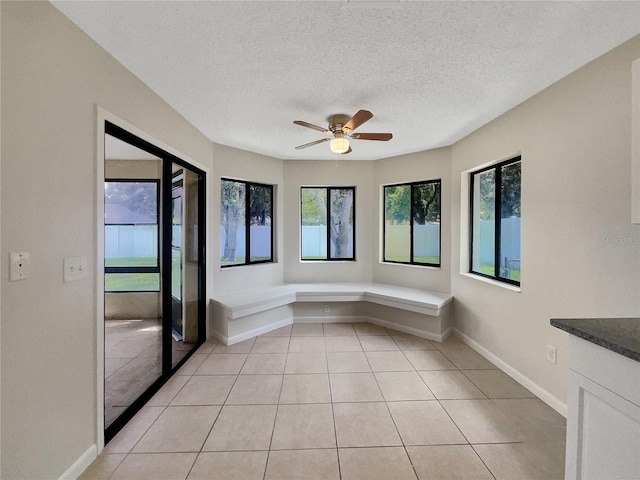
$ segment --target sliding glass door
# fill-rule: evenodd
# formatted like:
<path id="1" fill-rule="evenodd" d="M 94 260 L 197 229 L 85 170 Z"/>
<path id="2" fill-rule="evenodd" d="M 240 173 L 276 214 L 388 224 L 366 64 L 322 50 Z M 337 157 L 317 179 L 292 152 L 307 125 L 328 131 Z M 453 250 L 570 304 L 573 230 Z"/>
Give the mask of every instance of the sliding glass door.
<path id="1" fill-rule="evenodd" d="M 108 122 L 105 126 L 105 178 L 104 245 L 105 274 L 104 302 L 105 308 L 104 329 L 105 333 L 104 410 L 105 441 L 109 441 L 205 339 L 204 293 L 205 269 L 205 210 L 205 173 L 186 162 Z"/>

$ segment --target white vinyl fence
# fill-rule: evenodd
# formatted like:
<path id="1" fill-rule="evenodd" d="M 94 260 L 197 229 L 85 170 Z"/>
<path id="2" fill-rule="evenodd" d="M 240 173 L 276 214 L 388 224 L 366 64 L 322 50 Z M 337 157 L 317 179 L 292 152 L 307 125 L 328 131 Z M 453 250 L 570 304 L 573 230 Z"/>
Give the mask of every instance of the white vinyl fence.
<path id="1" fill-rule="evenodd" d="M 145 257 L 157 257 L 158 253 L 158 229 L 156 225 L 105 225 L 105 258 L 111 258 L 134 257 L 138 258 Z"/>
<path id="2" fill-rule="evenodd" d="M 507 258 L 511 261 L 520 260 L 521 256 L 521 251 L 520 247 L 521 235 L 520 227 L 521 221 L 519 217 L 502 218 L 501 225 L 501 264 Z M 480 220 L 479 225 L 479 242 L 474 242 L 474 258 L 478 258 L 482 263 L 494 263 L 495 259 L 494 244 L 494 230 L 495 220 Z"/>
<path id="3" fill-rule="evenodd" d="M 422 225 L 414 225 L 414 257 L 423 257 L 438 256 L 440 248 L 440 224 L 437 223 Z M 411 229 L 410 225 L 385 225 L 385 250 L 387 258 L 395 258 L 407 256 L 410 248 L 410 241 Z"/>

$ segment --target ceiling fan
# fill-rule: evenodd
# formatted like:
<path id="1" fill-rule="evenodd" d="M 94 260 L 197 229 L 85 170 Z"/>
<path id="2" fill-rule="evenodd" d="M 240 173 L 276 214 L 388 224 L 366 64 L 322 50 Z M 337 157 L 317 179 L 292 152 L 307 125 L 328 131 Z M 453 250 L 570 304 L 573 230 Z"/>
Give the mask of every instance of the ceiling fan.
<path id="1" fill-rule="evenodd" d="M 346 154 L 352 152 L 348 139 L 386 141 L 392 139 L 392 133 L 353 133 L 354 130 L 373 117 L 372 112 L 365 110 L 360 110 L 350 118 L 346 115 L 342 114 L 331 115 L 328 119 L 328 128 L 321 127 L 302 121 L 297 120 L 292 123 L 319 131 L 332 136 L 294 147 L 297 149 L 303 149 L 318 144 L 330 141 L 330 148 L 333 153 Z"/>

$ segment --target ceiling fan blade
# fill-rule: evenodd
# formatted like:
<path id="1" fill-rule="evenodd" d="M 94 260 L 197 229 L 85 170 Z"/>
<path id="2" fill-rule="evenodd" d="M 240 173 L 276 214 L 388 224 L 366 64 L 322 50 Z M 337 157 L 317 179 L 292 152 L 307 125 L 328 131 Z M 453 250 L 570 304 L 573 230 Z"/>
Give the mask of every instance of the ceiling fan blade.
<path id="1" fill-rule="evenodd" d="M 325 128 L 314 125 L 307 122 L 301 121 L 293 121 L 294 124 L 309 128 L 320 131 L 324 133 L 331 133 L 331 131 Z"/>
<path id="2" fill-rule="evenodd" d="M 343 131 L 351 132 L 367 121 L 373 117 L 373 115 L 370 111 L 364 110 L 359 110 L 356 114 L 351 117 L 343 127 Z"/>
<path id="3" fill-rule="evenodd" d="M 352 150 L 350 146 L 349 149 L 346 151 L 341 154 L 344 155 L 345 155 L 352 152 Z"/>
<path id="4" fill-rule="evenodd" d="M 392 133 L 356 133 L 352 135 L 351 134 L 351 138 L 361 140 L 368 140 L 387 141 L 393 138 Z"/>
<path id="5" fill-rule="evenodd" d="M 306 144 L 300 145 L 295 147 L 295 149 L 302 149 L 318 144 L 326 142 L 332 139 L 329 137 L 327 138 L 326 138 L 314 141 Z"/>

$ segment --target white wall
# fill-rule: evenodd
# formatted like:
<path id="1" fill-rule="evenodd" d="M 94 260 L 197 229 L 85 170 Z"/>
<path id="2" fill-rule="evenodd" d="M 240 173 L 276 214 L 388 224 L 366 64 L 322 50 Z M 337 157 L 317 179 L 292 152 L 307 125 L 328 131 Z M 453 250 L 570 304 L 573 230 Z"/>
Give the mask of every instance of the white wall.
<path id="1" fill-rule="evenodd" d="M 212 230 L 210 247 L 212 253 L 210 267 L 213 271 L 213 289 L 214 295 L 240 290 L 283 283 L 283 225 L 284 211 L 283 164 L 282 160 L 222 145 L 214 144 L 214 175 L 212 180 L 213 190 L 210 196 L 212 203 L 208 208 L 208 214 L 211 219 Z M 275 220 L 273 227 L 276 233 L 274 247 L 275 262 L 248 266 L 220 268 L 220 237 L 221 215 L 220 203 L 221 195 L 221 178 L 229 178 L 274 185 Z"/>
<path id="2" fill-rule="evenodd" d="M 372 212 L 374 214 L 371 237 L 374 241 L 373 246 L 373 281 L 416 288 L 421 288 L 444 292 L 450 292 L 451 216 L 449 207 L 451 192 L 451 170 L 450 147 L 438 149 L 390 158 L 374 162 L 373 193 L 374 202 Z M 408 266 L 381 262 L 383 205 L 382 185 L 437 179 L 441 179 L 441 268 Z"/>
<path id="3" fill-rule="evenodd" d="M 213 144 L 47 2 L 0 2 L 2 27 L 2 169 L 1 202 L 2 229 L 1 246 L 2 331 L 1 362 L 2 478 L 58 478 L 97 441 L 96 308 L 96 200 L 100 186 L 96 181 L 96 104 L 204 165 L 212 166 Z M 32 278 L 18 282 L 8 282 L 8 252 L 22 250 L 31 252 Z M 81 255 L 88 257 L 89 277 L 83 281 L 62 283 L 62 258 Z"/>
<path id="4" fill-rule="evenodd" d="M 284 196 L 284 282 L 320 282 L 341 281 L 345 282 L 364 281 L 372 281 L 372 262 L 374 257 L 372 237 L 373 205 L 373 162 L 363 161 L 350 161 L 341 159 L 337 161 L 284 161 L 285 192 Z M 356 222 L 355 237 L 355 262 L 300 261 L 300 186 L 355 186 L 355 218 Z"/>
<path id="5" fill-rule="evenodd" d="M 584 67 L 452 146 L 452 286 L 455 326 L 466 335 L 547 392 L 561 404 L 565 403 L 567 360 L 567 334 L 549 325 L 549 319 L 556 317 L 627 317 L 640 315 L 640 226 L 630 224 L 631 114 L 631 61 L 640 55 L 640 36 Z M 461 173 L 487 162 L 507 158 L 522 152 L 522 286 L 520 294 L 459 274 L 467 265 L 459 265 L 467 246 L 459 242 L 467 222 L 460 215 L 469 207 L 461 202 Z M 554 365 L 545 359 L 545 344 L 558 347 L 558 364 Z"/>

